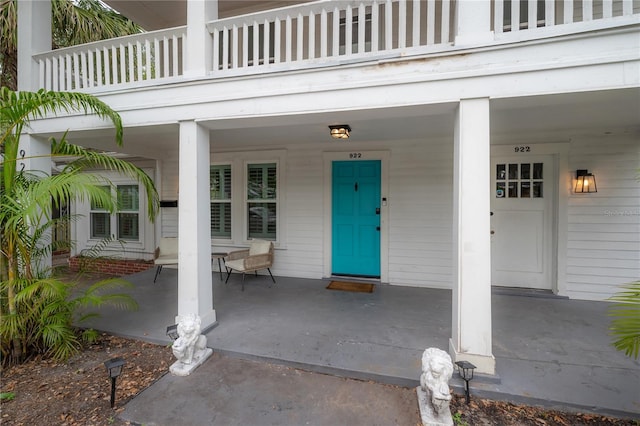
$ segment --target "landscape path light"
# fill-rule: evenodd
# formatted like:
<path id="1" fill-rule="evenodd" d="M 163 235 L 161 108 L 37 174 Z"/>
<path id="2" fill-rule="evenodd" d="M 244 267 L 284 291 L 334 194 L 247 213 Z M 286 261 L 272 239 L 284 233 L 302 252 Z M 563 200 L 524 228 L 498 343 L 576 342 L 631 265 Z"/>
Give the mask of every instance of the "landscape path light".
<path id="1" fill-rule="evenodd" d="M 173 325 L 168 326 L 166 330 L 166 335 L 175 341 L 179 336 L 177 330 L 177 324 L 173 324 Z"/>
<path id="2" fill-rule="evenodd" d="M 465 382 L 465 393 L 466 403 L 469 404 L 470 400 L 469 385 L 469 381 L 473 379 L 474 374 L 474 370 L 476 366 L 468 361 L 459 361 L 455 362 L 456 366 L 458 367 L 458 371 L 460 375 Z"/>
<path id="3" fill-rule="evenodd" d="M 104 363 L 111 379 L 111 396 L 110 400 L 111 408 L 114 408 L 116 385 L 116 381 L 117 377 L 121 375 L 122 371 L 125 362 L 121 357 L 117 357 L 109 360 Z"/>

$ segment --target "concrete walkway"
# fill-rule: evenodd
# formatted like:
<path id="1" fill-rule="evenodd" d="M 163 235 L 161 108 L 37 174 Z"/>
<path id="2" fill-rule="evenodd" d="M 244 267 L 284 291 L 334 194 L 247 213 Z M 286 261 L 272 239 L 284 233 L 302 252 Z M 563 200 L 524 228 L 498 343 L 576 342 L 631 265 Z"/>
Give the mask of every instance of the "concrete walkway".
<path id="1" fill-rule="evenodd" d="M 209 345 L 215 352 L 249 360 L 262 360 L 316 372 L 400 385 L 412 388 L 418 385 L 421 352 L 428 347 L 447 349 L 451 328 L 451 291 L 378 285 L 372 295 L 326 290 L 327 281 L 276 277 L 277 284 L 268 289 L 269 277 L 247 277 L 245 293 L 240 291 L 239 276 L 233 276 L 225 286 L 215 272 L 213 276 L 215 307 L 219 324 L 207 333 Z M 501 290 L 492 296 L 493 344 L 498 376 L 494 378 L 479 378 L 471 382 L 472 395 L 628 417 L 640 418 L 640 364 L 612 349 L 607 332 L 609 320 L 606 314 L 607 303 L 581 301 Z M 197 407 L 208 407 L 208 414 L 221 412 L 216 401 L 225 399 L 224 391 L 215 384 L 238 380 L 238 389 L 226 389 L 232 395 L 244 394 L 247 380 L 264 398 L 256 405 L 263 407 L 282 384 L 283 388 L 300 387 L 303 400 L 313 393 L 304 396 L 304 385 L 289 383 L 259 370 L 253 379 L 242 376 L 242 367 L 228 369 L 217 356 L 201 367 L 188 379 L 166 376 L 129 404 L 123 415 L 126 419 L 153 424 L 153 420 L 134 417 L 138 400 L 157 399 L 164 417 L 171 409 L 179 413 L 187 409 L 187 401 L 198 401 Z M 152 270 L 128 278 L 136 285 L 133 294 L 142 307 L 138 312 L 106 311 L 90 325 L 100 330 L 166 344 L 165 327 L 173 323 L 177 304 L 177 271 L 166 268 L 154 284 Z M 288 423 L 280 418 L 272 422 L 265 416 L 265 422 L 243 424 L 298 424 L 295 419 Z M 385 397 L 371 395 L 372 408 L 382 404 Z M 206 386 L 207 403 L 200 400 L 198 386 Z M 462 383 L 457 377 L 451 384 L 460 393 Z M 181 383 L 205 383 L 183 389 Z M 248 404 L 240 404 L 239 411 L 250 410 Z M 329 410 L 328 405 L 319 406 L 321 412 Z"/>
<path id="2" fill-rule="evenodd" d="M 128 403 L 119 417 L 134 424 L 195 426 L 208 425 L 228 426 L 233 425 L 320 425 L 333 426 L 346 425 L 415 426 L 421 423 L 415 390 L 303 371 L 269 363 L 239 359 L 215 354 L 192 375 L 186 377 L 166 376 Z"/>

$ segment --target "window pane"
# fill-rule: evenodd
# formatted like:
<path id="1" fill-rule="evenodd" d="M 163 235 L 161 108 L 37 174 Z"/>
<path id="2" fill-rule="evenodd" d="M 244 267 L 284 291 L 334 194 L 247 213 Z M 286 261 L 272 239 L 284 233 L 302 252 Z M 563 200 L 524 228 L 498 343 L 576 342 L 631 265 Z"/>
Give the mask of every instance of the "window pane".
<path id="1" fill-rule="evenodd" d="M 531 165 L 527 163 L 524 163 L 520 165 L 521 167 L 521 179 L 530 179 L 530 171 Z"/>
<path id="2" fill-rule="evenodd" d="M 227 238 L 231 237 L 231 203 L 211 203 L 211 233 L 212 237 L 218 237 Z"/>
<path id="3" fill-rule="evenodd" d="M 499 180 L 505 180 L 506 178 L 506 168 L 505 164 L 497 164 L 496 167 L 496 179 Z"/>
<path id="4" fill-rule="evenodd" d="M 139 240 L 139 215 L 136 213 L 118 213 L 118 238 L 125 240 Z"/>
<path id="5" fill-rule="evenodd" d="M 512 180 L 518 179 L 518 164 L 509 164 L 509 179 L 514 179 Z"/>
<path id="6" fill-rule="evenodd" d="M 530 198 L 530 190 L 531 186 L 530 182 L 521 182 L 521 190 L 520 197 L 523 198 Z"/>
<path id="7" fill-rule="evenodd" d="M 91 210 L 104 210 L 104 209 L 97 200 L 92 199 L 91 202 Z M 103 190 L 105 193 L 110 194 L 110 187 L 108 186 L 97 186 L 97 188 Z"/>
<path id="8" fill-rule="evenodd" d="M 276 239 L 276 226 L 277 222 L 276 203 L 248 203 L 248 237 L 253 238 Z"/>
<path id="9" fill-rule="evenodd" d="M 505 183 L 503 182 L 499 182 L 497 183 L 496 192 L 496 198 L 504 198 L 505 196 Z"/>
<path id="10" fill-rule="evenodd" d="M 221 165 L 219 166 L 211 166 L 210 173 L 210 182 L 211 200 L 231 200 L 231 169 L 230 165 Z"/>
<path id="11" fill-rule="evenodd" d="M 269 164 L 252 164 L 248 166 L 248 199 L 254 200 L 255 199 L 276 199 L 277 172 L 276 163 L 271 163 Z"/>
<path id="12" fill-rule="evenodd" d="M 536 198 L 543 198 L 543 182 L 533 182 L 533 197 Z"/>
<path id="13" fill-rule="evenodd" d="M 91 213 L 90 218 L 91 238 L 109 238 L 111 233 L 110 228 L 110 213 Z"/>
<path id="14" fill-rule="evenodd" d="M 118 198 L 118 202 L 119 210 L 124 211 L 139 211 L 139 192 L 138 185 L 119 185 L 117 188 Z"/>
<path id="15" fill-rule="evenodd" d="M 517 186 L 517 182 L 509 182 L 508 185 L 508 198 L 517 198 L 518 196 Z"/>
<path id="16" fill-rule="evenodd" d="M 533 168 L 533 179 L 543 179 L 543 163 L 534 163 Z"/>

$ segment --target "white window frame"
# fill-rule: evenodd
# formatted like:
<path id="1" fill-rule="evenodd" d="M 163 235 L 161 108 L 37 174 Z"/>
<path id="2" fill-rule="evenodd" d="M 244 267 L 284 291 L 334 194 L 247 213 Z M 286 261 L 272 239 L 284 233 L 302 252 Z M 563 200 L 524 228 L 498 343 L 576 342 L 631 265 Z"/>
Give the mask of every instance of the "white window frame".
<path id="1" fill-rule="evenodd" d="M 89 218 L 88 223 L 89 229 L 88 231 L 89 241 L 94 243 L 102 240 L 102 237 L 93 237 L 91 226 L 91 214 L 96 213 L 109 213 L 110 234 L 106 239 L 110 237 L 120 241 L 119 228 L 119 213 L 134 213 L 138 215 L 138 237 L 136 240 L 130 239 L 121 239 L 128 244 L 137 245 L 142 245 L 144 240 L 144 223 L 145 217 L 143 208 L 147 198 L 143 198 L 144 193 L 144 189 L 138 182 L 132 181 L 117 181 L 110 184 L 100 185 L 109 188 L 112 197 L 117 197 L 117 191 L 120 186 L 138 186 L 138 207 L 137 211 L 133 210 L 117 210 L 111 213 L 103 209 L 93 209 L 89 201 Z"/>
<path id="2" fill-rule="evenodd" d="M 286 181 L 284 173 L 286 169 L 286 150 L 272 150 L 268 151 L 260 151 L 225 153 L 212 153 L 210 165 L 231 165 L 231 193 L 231 238 L 212 238 L 212 246 L 232 246 L 243 247 L 249 245 L 250 241 L 248 237 L 248 216 L 247 207 L 248 197 L 247 193 L 248 181 L 248 165 L 255 164 L 276 163 L 276 237 L 273 241 L 275 246 L 279 248 L 284 247 L 286 239 L 286 195 Z"/>
<path id="3" fill-rule="evenodd" d="M 217 204 L 228 204 L 231 212 L 231 217 L 230 234 L 232 234 L 227 237 L 219 236 L 213 236 L 213 226 L 211 230 L 212 234 L 210 238 L 218 240 L 230 240 L 233 233 L 233 219 L 232 208 L 234 200 L 233 197 L 233 185 L 234 181 L 233 174 L 233 166 L 228 163 L 214 163 L 210 165 L 210 177 L 211 175 L 211 169 L 215 167 L 223 167 L 225 166 L 229 168 L 230 172 L 231 189 L 228 199 L 212 199 L 210 196 L 210 205 Z"/>
<path id="4" fill-rule="evenodd" d="M 244 221 L 243 226 L 245 231 L 244 236 L 245 240 L 249 240 L 249 221 L 250 217 L 248 204 L 252 203 L 257 204 L 257 203 L 272 204 L 276 204 L 276 238 L 272 241 L 277 241 L 278 237 L 279 223 L 278 217 L 280 212 L 278 197 L 279 197 L 280 179 L 279 180 L 280 166 L 277 161 L 245 161 L 244 168 L 244 192 L 243 203 Z M 261 165 L 263 164 L 275 164 L 276 170 L 276 197 L 272 199 L 250 199 L 249 196 L 248 186 L 249 178 L 249 167 L 253 165 Z"/>

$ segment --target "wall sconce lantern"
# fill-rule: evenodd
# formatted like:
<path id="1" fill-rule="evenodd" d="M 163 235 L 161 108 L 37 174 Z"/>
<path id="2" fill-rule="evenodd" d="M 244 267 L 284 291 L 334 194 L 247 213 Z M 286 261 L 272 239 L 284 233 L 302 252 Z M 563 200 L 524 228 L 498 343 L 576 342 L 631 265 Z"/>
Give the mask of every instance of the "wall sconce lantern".
<path id="1" fill-rule="evenodd" d="M 104 362 L 105 367 L 106 367 L 108 372 L 111 379 L 111 396 L 110 400 L 111 408 L 114 408 L 116 385 L 116 381 L 117 377 L 121 374 L 125 362 L 122 358 L 116 357 Z"/>
<path id="2" fill-rule="evenodd" d="M 330 129 L 330 134 L 332 138 L 339 139 L 348 139 L 350 135 L 351 129 L 349 125 L 345 124 L 340 124 L 342 125 L 332 125 L 328 126 Z"/>
<path id="3" fill-rule="evenodd" d="M 473 379 L 474 374 L 474 370 L 476 366 L 469 362 L 470 361 L 460 361 L 454 362 L 458 368 L 458 372 L 461 377 L 465 382 L 465 393 L 466 403 L 469 404 L 470 400 L 469 381 Z"/>
<path id="4" fill-rule="evenodd" d="M 168 326 L 166 330 L 166 335 L 175 341 L 179 336 L 177 330 L 177 324 L 173 324 L 173 325 Z"/>
<path id="5" fill-rule="evenodd" d="M 591 173 L 590 173 L 585 169 L 576 170 L 576 182 L 574 192 L 577 193 L 593 193 L 597 192 L 597 188 L 595 176 Z"/>

